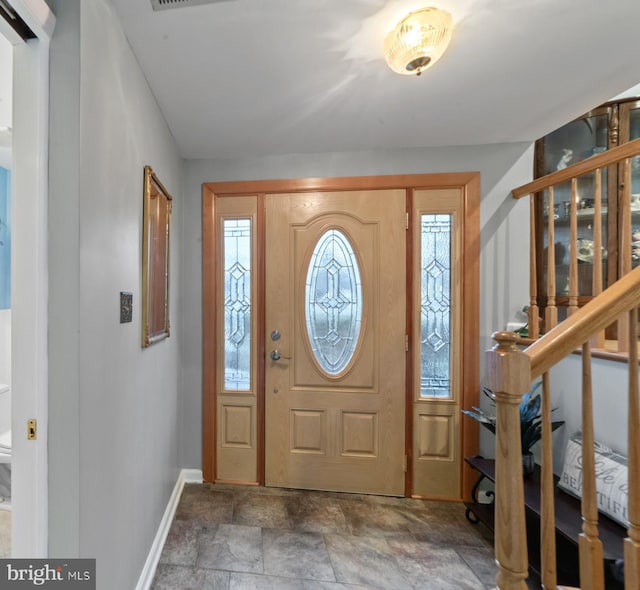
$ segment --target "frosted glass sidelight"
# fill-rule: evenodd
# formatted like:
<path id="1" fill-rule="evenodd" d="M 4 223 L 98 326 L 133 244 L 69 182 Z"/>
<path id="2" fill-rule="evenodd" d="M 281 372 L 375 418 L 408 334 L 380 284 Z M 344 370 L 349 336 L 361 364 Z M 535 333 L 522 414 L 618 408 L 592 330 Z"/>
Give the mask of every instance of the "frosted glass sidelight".
<path id="1" fill-rule="evenodd" d="M 250 389 L 251 359 L 251 219 L 226 219 L 224 223 L 224 305 L 225 323 L 224 346 L 225 363 L 224 374 L 224 386 L 226 390 L 246 391 Z"/>
<path id="2" fill-rule="evenodd" d="M 421 219 L 421 251 L 420 350 L 420 397 L 451 398 L 451 382 L 450 378 L 451 364 L 450 328 L 451 320 L 451 214 L 422 214 Z"/>
<path id="3" fill-rule="evenodd" d="M 307 332 L 313 353 L 320 367 L 329 375 L 336 375 L 345 369 L 353 358 L 361 331 L 362 313 L 362 289 L 360 269 L 352 246 L 347 236 L 339 230 L 331 229 L 324 233 L 319 239 L 312 253 L 306 279 L 305 299 Z"/>

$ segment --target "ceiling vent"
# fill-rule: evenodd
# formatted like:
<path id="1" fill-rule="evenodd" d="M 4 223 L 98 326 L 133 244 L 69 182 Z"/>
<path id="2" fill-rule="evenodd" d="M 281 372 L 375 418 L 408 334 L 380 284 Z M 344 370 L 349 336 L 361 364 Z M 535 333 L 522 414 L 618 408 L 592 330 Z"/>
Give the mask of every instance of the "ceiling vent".
<path id="1" fill-rule="evenodd" d="M 155 11 L 200 5 L 219 3 L 226 0 L 150 0 L 152 8 Z"/>

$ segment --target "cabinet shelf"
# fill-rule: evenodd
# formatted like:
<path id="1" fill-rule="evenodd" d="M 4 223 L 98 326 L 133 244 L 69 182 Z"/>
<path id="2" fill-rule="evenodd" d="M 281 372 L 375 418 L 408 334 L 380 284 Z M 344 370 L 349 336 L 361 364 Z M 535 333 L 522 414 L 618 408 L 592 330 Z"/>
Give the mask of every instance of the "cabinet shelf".
<path id="1" fill-rule="evenodd" d="M 595 215 L 594 208 L 583 208 L 581 209 L 577 209 L 577 220 L 578 224 L 583 224 L 593 222 Z M 556 227 L 561 226 L 568 226 L 570 222 L 569 212 L 559 214 L 554 215 L 554 223 Z M 606 206 L 603 206 L 601 210 L 601 218 L 606 218 L 607 213 L 608 211 Z M 543 217 L 545 226 L 548 224 L 548 216 L 546 213 Z M 636 210 L 631 213 L 640 215 L 640 207 Z"/>

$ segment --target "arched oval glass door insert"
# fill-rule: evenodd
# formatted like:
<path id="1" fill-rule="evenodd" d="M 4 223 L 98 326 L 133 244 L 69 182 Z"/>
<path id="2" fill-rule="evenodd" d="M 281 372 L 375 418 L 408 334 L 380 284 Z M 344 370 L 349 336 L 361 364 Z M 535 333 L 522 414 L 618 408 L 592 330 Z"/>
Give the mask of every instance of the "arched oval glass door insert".
<path id="1" fill-rule="evenodd" d="M 311 349 L 318 365 L 327 374 L 333 376 L 340 374 L 350 364 L 356 350 L 361 331 L 362 317 L 362 283 L 360 270 L 354 250 L 348 237 L 339 229 L 330 229 L 321 235 L 312 253 L 307 273 L 305 291 L 306 327 Z"/>

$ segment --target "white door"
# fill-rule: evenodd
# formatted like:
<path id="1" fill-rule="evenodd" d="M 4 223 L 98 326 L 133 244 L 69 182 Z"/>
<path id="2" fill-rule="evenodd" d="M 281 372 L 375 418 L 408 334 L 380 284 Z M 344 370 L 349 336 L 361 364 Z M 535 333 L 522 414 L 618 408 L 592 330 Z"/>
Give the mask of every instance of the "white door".
<path id="1" fill-rule="evenodd" d="M 49 41 L 56 21 L 44 0 L 8 0 L 10 4 L 38 38 L 25 43 L 17 38 L 14 31 L 1 22 L 0 32 L 13 43 L 13 93 L 12 248 L 12 447 L 12 555 L 18 557 L 47 557 L 48 519 L 47 472 L 47 391 L 48 371 L 47 348 L 47 288 L 48 274 L 47 251 L 47 187 L 49 83 Z M 35 441 L 27 441 L 27 419 L 37 419 L 39 435 Z"/>

